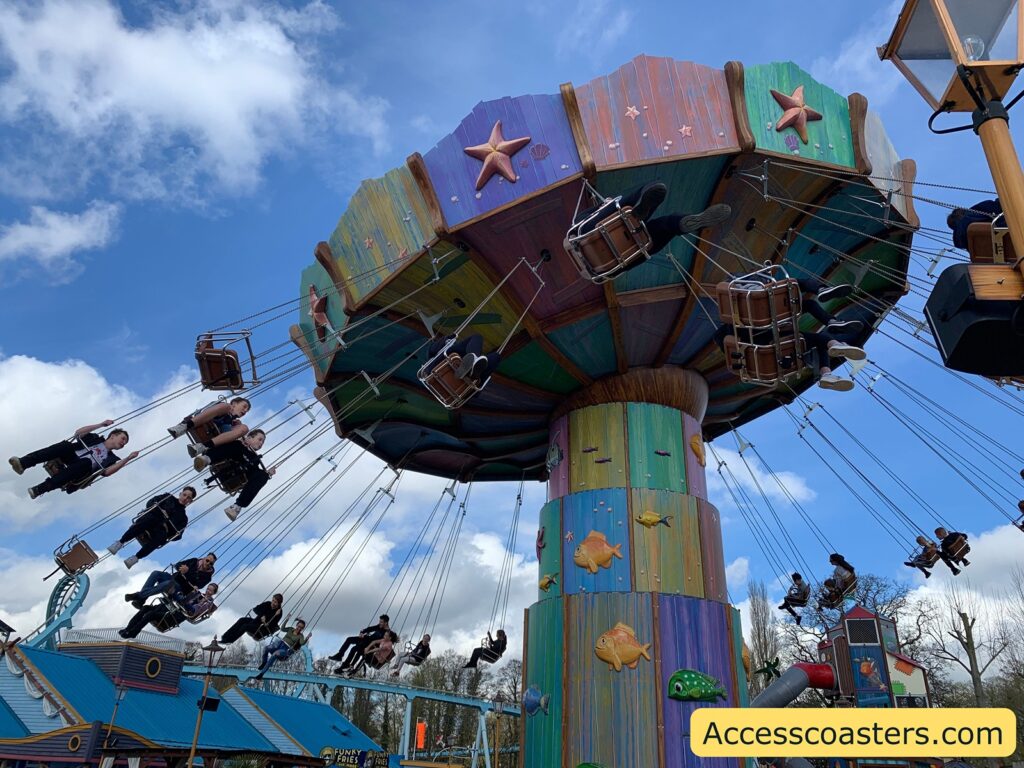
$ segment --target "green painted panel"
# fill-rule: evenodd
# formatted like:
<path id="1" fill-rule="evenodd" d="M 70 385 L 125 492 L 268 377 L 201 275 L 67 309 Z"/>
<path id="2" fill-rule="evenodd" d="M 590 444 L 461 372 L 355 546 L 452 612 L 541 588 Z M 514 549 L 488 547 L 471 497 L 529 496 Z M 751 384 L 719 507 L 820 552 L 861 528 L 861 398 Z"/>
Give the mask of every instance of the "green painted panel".
<path id="1" fill-rule="evenodd" d="M 627 403 L 627 415 L 630 485 L 635 488 L 664 489 L 686 494 L 685 466 L 686 462 L 684 449 L 682 416 L 679 410 L 665 406 L 641 403 Z"/>
<path id="2" fill-rule="evenodd" d="M 542 507 L 539 517 L 539 530 L 544 529 L 544 546 L 540 551 L 538 575 L 538 582 L 546 576 L 553 576 L 556 580 L 546 592 L 538 588 L 538 600 L 542 600 L 554 598 L 561 596 L 563 579 L 561 569 L 561 501 L 557 499 L 547 503 Z"/>
<path id="3" fill-rule="evenodd" d="M 564 630 L 563 599 L 541 601 L 528 609 L 527 654 L 524 672 L 524 690 L 532 686 L 537 688 L 541 694 L 549 696 L 547 712 L 539 711 L 531 716 L 524 714 L 526 733 L 525 766 L 560 766 L 562 751 L 563 689 L 563 634 Z"/>
<path id="4" fill-rule="evenodd" d="M 313 287 L 319 297 L 327 296 L 327 313 L 328 319 L 335 330 L 343 329 L 348 320 L 343 310 L 343 299 L 338 294 L 333 282 L 324 268 L 317 262 L 303 270 L 300 283 L 300 300 L 299 325 L 311 354 L 315 357 L 313 364 L 323 374 L 330 365 L 338 346 L 336 338 L 328 333 L 322 345 L 318 339 L 310 313 L 309 287 Z"/>
<path id="5" fill-rule="evenodd" d="M 693 498 L 683 494 L 662 490 L 632 489 L 630 500 L 630 516 L 632 540 L 634 585 L 636 590 L 703 597 L 702 559 L 696 503 Z M 637 520 L 647 512 L 659 515 L 668 523 L 659 523 L 648 527 Z"/>
<path id="6" fill-rule="evenodd" d="M 603 488 L 627 486 L 626 461 L 624 426 L 624 406 L 620 403 L 592 406 L 573 411 L 569 415 L 570 434 L 569 449 L 570 473 L 570 492 Z"/>
<path id="7" fill-rule="evenodd" d="M 759 149 L 850 167 L 855 166 L 848 101 L 845 97 L 819 83 L 805 71 L 792 62 L 777 62 L 745 68 L 745 94 L 750 125 Z M 822 119 L 807 122 L 808 143 L 804 144 L 792 127 L 777 132 L 775 127 L 784 111 L 771 94 L 772 89 L 790 96 L 801 84 L 804 88 L 805 104 L 822 115 Z"/>
<path id="8" fill-rule="evenodd" d="M 742 621 L 740 611 L 730 606 L 729 612 L 732 635 L 732 642 L 734 658 L 734 666 L 737 678 L 737 692 L 740 706 L 746 707 L 749 703 L 746 672 L 744 668 L 742 656 L 743 648 Z"/>
<path id="9" fill-rule="evenodd" d="M 508 357 L 503 357 L 498 370 L 503 374 L 529 385 L 559 394 L 567 394 L 579 387 L 579 383 L 559 366 L 535 340 Z"/>

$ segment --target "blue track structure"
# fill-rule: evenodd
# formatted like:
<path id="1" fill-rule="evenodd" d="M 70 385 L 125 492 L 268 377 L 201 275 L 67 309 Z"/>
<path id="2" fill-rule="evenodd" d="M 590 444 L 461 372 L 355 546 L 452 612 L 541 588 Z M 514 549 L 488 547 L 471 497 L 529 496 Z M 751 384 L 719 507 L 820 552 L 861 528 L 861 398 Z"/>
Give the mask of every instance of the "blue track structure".
<path id="1" fill-rule="evenodd" d="M 21 645 L 55 651 L 57 633 L 62 629 L 73 626 L 73 616 L 81 608 L 90 587 L 90 580 L 84 572 L 76 575 L 65 575 L 57 583 L 51 593 L 47 608 L 46 621 L 43 625 L 21 641 Z"/>

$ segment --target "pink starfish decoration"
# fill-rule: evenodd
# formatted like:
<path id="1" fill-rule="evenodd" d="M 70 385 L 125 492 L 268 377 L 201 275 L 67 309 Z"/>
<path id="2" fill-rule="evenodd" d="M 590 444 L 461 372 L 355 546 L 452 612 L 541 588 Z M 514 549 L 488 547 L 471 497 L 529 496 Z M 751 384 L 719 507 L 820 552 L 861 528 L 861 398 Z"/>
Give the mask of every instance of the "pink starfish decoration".
<path id="1" fill-rule="evenodd" d="M 628 107 L 625 116 L 635 121 L 635 119 L 639 116 L 640 112 L 635 106 L 632 105 Z"/>
<path id="2" fill-rule="evenodd" d="M 326 313 L 327 307 L 327 295 L 322 297 L 318 296 L 314 286 L 310 284 L 309 289 L 309 305 L 310 303 L 309 315 L 313 321 L 318 340 L 321 344 L 325 343 L 327 330 L 331 326 Z"/>
<path id="3" fill-rule="evenodd" d="M 407 248 L 402 248 L 399 253 L 398 256 L 399 259 L 403 259 L 407 257 L 408 257 L 409 253 Z"/>
<path id="4" fill-rule="evenodd" d="M 800 85 L 794 90 L 793 94 L 788 96 L 773 89 L 771 90 L 771 94 L 776 101 L 785 111 L 776 125 L 776 131 L 780 132 L 788 127 L 794 127 L 804 144 L 808 144 L 807 122 L 821 120 L 822 115 L 805 104 L 804 91 L 804 86 Z"/>
<path id="5" fill-rule="evenodd" d="M 678 131 L 682 137 L 692 137 L 692 126 L 686 125 L 684 124 Z"/>
<path id="6" fill-rule="evenodd" d="M 375 244 L 373 239 L 372 237 L 368 237 L 364 239 L 364 246 L 367 248 L 373 248 Z"/>
<path id="7" fill-rule="evenodd" d="M 484 162 L 476 181 L 475 188 L 479 191 L 496 172 L 512 183 L 516 183 L 516 175 L 511 162 L 511 157 L 532 141 L 528 136 L 505 141 L 502 131 L 502 125 L 500 119 L 494 123 L 488 143 L 465 148 L 464 153 Z"/>
<path id="8" fill-rule="evenodd" d="M 568 542 L 572 542 L 574 538 L 574 535 L 572 531 L 570 531 L 565 534 L 565 541 Z"/>

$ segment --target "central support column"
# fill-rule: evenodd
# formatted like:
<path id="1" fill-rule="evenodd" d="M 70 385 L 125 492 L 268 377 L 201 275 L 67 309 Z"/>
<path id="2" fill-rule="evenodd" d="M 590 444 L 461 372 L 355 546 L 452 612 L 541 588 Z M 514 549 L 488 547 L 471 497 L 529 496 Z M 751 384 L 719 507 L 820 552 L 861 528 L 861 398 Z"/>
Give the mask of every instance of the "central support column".
<path id="1" fill-rule="evenodd" d="M 622 767 L 738 766 L 741 760 L 698 758 L 689 750 L 689 715 L 697 706 L 741 706 L 747 703 L 738 612 L 728 605 L 718 510 L 707 501 L 701 421 L 707 404 L 707 384 L 699 374 L 677 368 L 640 369 L 603 380 L 573 395 L 557 409 L 550 427 L 548 502 L 541 511 L 537 545 L 540 563 L 538 602 L 527 610 L 524 692 L 542 702 L 536 714 L 524 716 L 524 768 Z"/>

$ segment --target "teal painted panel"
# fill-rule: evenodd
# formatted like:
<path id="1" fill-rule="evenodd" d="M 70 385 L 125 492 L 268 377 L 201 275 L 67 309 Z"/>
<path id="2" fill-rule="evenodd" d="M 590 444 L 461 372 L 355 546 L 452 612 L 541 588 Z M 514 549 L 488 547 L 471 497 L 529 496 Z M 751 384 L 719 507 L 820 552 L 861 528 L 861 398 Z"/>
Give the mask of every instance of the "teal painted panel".
<path id="1" fill-rule="evenodd" d="M 323 375 L 329 367 L 334 355 L 338 350 L 338 342 L 328 328 L 325 333 L 325 343 L 320 343 L 310 313 L 310 287 L 314 288 L 318 297 L 327 297 L 326 313 L 331 326 L 334 330 L 341 330 L 349 320 L 343 310 L 343 298 L 338 293 L 333 281 L 323 267 L 317 262 L 303 270 L 300 283 L 300 302 L 299 325 L 309 350 L 314 357 L 312 363 Z"/>
<path id="2" fill-rule="evenodd" d="M 610 322 L 606 311 L 596 315 L 547 333 L 547 336 L 563 354 L 592 377 L 597 378 L 615 372 L 617 364 Z"/>
<path id="3" fill-rule="evenodd" d="M 639 403 L 627 403 L 627 437 L 629 456 L 630 484 L 634 488 L 660 489 L 686 493 L 686 459 L 684 451 L 682 415 L 679 410 L 665 406 Z"/>
<path id="4" fill-rule="evenodd" d="M 539 711 L 533 715 L 528 715 L 524 712 L 526 743 L 524 765 L 529 766 L 561 766 L 562 744 L 563 698 L 563 638 L 564 630 L 563 599 L 539 602 L 528 609 L 527 647 L 528 651 L 524 671 L 524 690 L 534 685 L 543 695 L 549 696 L 547 712 Z"/>
<path id="5" fill-rule="evenodd" d="M 740 611 L 735 608 L 729 607 L 732 633 L 734 663 L 737 679 L 737 688 L 736 693 L 741 707 L 749 706 L 748 685 L 747 675 L 743 665 L 743 651 L 744 641 L 742 631 L 742 620 Z"/>
<path id="6" fill-rule="evenodd" d="M 745 93 L 750 124 L 758 149 L 851 167 L 855 167 L 849 109 L 847 98 L 819 83 L 805 71 L 792 62 L 778 62 L 745 68 Z M 772 89 L 791 96 L 801 84 L 804 88 L 805 104 L 822 115 L 822 120 L 807 122 L 808 144 L 803 144 L 794 128 L 787 128 L 780 132 L 775 127 L 784 111 L 771 94 Z"/>
<path id="7" fill-rule="evenodd" d="M 579 382 L 563 370 L 535 340 L 510 355 L 503 358 L 499 367 L 500 372 L 528 385 L 559 394 L 564 395 L 579 387 Z"/>
<path id="8" fill-rule="evenodd" d="M 538 587 L 538 600 L 544 600 L 561 597 L 563 580 L 561 564 L 561 503 L 559 499 L 547 502 L 542 508 L 539 517 L 539 525 L 538 532 L 543 531 L 541 542 L 543 546 L 540 550 L 538 576 L 538 583 L 547 576 L 554 577 L 555 581 L 551 584 L 546 592 Z"/>

